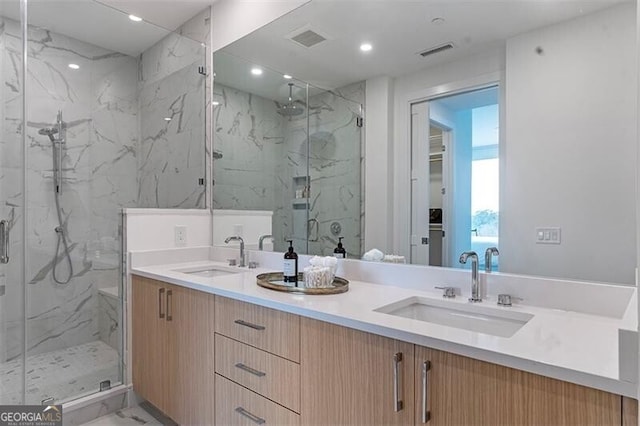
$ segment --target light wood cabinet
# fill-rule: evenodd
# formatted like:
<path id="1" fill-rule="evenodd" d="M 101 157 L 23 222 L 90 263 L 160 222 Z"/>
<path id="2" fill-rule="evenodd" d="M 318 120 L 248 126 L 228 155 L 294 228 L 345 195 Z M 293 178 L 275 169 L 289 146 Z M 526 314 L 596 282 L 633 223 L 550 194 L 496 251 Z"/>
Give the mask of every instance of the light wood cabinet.
<path id="1" fill-rule="evenodd" d="M 218 334 L 214 337 L 216 344 L 215 361 L 217 373 L 295 412 L 300 413 L 300 365 L 291 361 Z"/>
<path id="2" fill-rule="evenodd" d="M 415 362 L 416 376 L 416 425 L 423 425 L 425 401 L 429 417 L 428 426 L 499 426 L 567 425 L 584 426 L 617 426 L 622 424 L 621 397 L 617 395 L 461 356 L 449 353 L 416 346 Z M 423 363 L 430 363 L 430 369 L 427 373 L 426 387 L 423 378 Z"/>
<path id="3" fill-rule="evenodd" d="M 216 300 L 215 320 L 216 332 L 247 344 L 296 362 L 300 362 L 300 316 L 227 298 L 219 297 Z"/>
<path id="4" fill-rule="evenodd" d="M 213 424 L 214 361 L 213 320 L 214 296 L 142 277 L 134 276 L 132 286 L 132 327 L 133 335 L 132 350 L 134 391 L 181 425 L 194 425 Z"/>
<path id="5" fill-rule="evenodd" d="M 408 425 L 414 423 L 414 345 L 355 330 L 318 321 L 303 318 L 301 322 L 301 423 L 305 425 Z"/>
<path id="6" fill-rule="evenodd" d="M 216 384 L 216 397 L 215 402 L 216 420 L 215 424 L 221 426 L 233 426 L 237 425 L 248 426 L 262 425 L 295 426 L 301 424 L 299 415 L 221 376 L 216 374 L 215 378 Z"/>

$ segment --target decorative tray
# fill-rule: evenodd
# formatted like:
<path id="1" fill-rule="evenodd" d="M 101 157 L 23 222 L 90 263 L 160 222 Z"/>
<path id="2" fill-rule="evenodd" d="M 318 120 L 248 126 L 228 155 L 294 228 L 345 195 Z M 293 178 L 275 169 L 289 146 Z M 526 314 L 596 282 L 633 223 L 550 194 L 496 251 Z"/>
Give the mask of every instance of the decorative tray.
<path id="1" fill-rule="evenodd" d="M 349 288 L 349 281 L 343 278 L 335 277 L 331 287 L 304 287 L 304 278 L 302 273 L 298 273 L 298 283 L 299 287 L 294 286 L 294 283 L 285 283 L 283 280 L 284 277 L 282 272 L 273 272 L 271 273 L 265 273 L 257 275 L 257 284 L 262 287 L 278 291 L 303 294 L 318 295 L 337 294 L 347 292 Z"/>

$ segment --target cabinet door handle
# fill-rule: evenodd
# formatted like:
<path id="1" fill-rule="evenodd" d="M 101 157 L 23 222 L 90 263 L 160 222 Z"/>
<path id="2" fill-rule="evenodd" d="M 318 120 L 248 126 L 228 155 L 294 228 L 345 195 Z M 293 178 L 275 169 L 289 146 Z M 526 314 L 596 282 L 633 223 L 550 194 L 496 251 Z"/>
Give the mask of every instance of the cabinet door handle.
<path id="1" fill-rule="evenodd" d="M 168 290 L 167 293 L 167 299 L 166 297 L 167 305 L 166 311 L 167 313 L 167 321 L 172 321 L 172 290 Z"/>
<path id="2" fill-rule="evenodd" d="M 263 377 L 267 374 L 265 373 L 260 371 L 252 368 L 242 363 L 237 363 L 236 362 L 235 367 L 254 375 L 259 377 Z"/>
<path id="3" fill-rule="evenodd" d="M 399 372 L 400 364 L 403 359 L 403 355 L 400 351 L 393 356 L 393 385 L 394 411 L 397 412 L 401 411 L 403 408 L 403 402 L 400 398 L 400 382 L 400 370 Z"/>
<path id="4" fill-rule="evenodd" d="M 265 423 L 266 423 L 266 421 L 260 417 L 256 416 L 243 408 L 244 407 L 237 407 L 236 406 L 235 411 L 241 415 L 246 417 L 255 423 L 261 425 Z"/>
<path id="5" fill-rule="evenodd" d="M 240 319 L 237 319 L 233 322 L 235 323 L 252 329 L 261 331 L 266 329 L 265 328 L 264 326 L 254 324 Z"/>
<path id="6" fill-rule="evenodd" d="M 430 420 L 430 412 L 428 409 L 428 374 L 431 368 L 431 364 L 430 361 L 424 361 L 422 365 L 422 423 L 428 423 Z"/>
<path id="7" fill-rule="evenodd" d="M 164 319 L 165 317 L 165 313 L 162 311 L 163 301 L 162 299 L 165 292 L 165 288 L 160 288 L 158 291 L 158 305 L 159 317 L 160 319 Z"/>
<path id="8" fill-rule="evenodd" d="M 6 220 L 1 220 L 0 223 L 0 263 L 5 264 L 9 263 L 9 250 L 10 246 L 9 231 L 9 222 Z"/>

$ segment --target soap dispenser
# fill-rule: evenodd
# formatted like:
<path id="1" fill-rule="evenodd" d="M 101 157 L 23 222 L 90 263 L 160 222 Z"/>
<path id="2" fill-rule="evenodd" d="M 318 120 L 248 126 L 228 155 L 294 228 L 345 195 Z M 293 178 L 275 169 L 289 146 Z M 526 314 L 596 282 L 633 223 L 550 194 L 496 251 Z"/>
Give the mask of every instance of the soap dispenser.
<path id="1" fill-rule="evenodd" d="M 345 237 L 339 237 L 339 241 L 337 246 L 334 250 L 334 257 L 336 258 L 345 259 L 346 257 L 346 251 L 343 247 L 342 240 Z"/>
<path id="2" fill-rule="evenodd" d="M 294 283 L 297 287 L 298 275 L 298 256 L 295 252 L 292 244 L 292 240 L 287 240 L 290 245 L 287 252 L 284 254 L 284 258 L 283 273 L 285 283 Z"/>

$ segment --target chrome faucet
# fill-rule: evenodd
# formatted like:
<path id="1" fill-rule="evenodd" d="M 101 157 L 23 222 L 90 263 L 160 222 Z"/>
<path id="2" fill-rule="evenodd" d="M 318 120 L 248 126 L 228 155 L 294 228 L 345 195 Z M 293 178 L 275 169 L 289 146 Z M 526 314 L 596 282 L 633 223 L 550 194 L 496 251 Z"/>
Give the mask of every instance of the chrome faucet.
<path id="1" fill-rule="evenodd" d="M 258 250 L 262 251 L 263 250 L 263 246 L 264 240 L 268 238 L 272 240 L 273 242 L 273 236 L 269 234 L 265 234 L 265 235 L 260 236 L 258 242 Z"/>
<path id="2" fill-rule="evenodd" d="M 492 256 L 498 256 L 499 252 L 497 247 L 490 247 L 486 249 L 485 254 L 485 272 L 487 273 L 491 273 L 492 271 Z"/>
<path id="3" fill-rule="evenodd" d="M 227 244 L 232 241 L 239 241 L 240 243 L 240 257 L 238 266 L 240 267 L 244 267 L 245 265 L 244 240 L 239 236 L 231 236 L 225 239 L 225 243 Z"/>
<path id="4" fill-rule="evenodd" d="M 462 252 L 459 261 L 462 264 L 466 264 L 468 258 L 471 258 L 471 263 L 472 281 L 470 302 L 481 302 L 482 300 L 480 296 L 478 276 L 478 257 L 476 252 L 472 251 Z"/>

